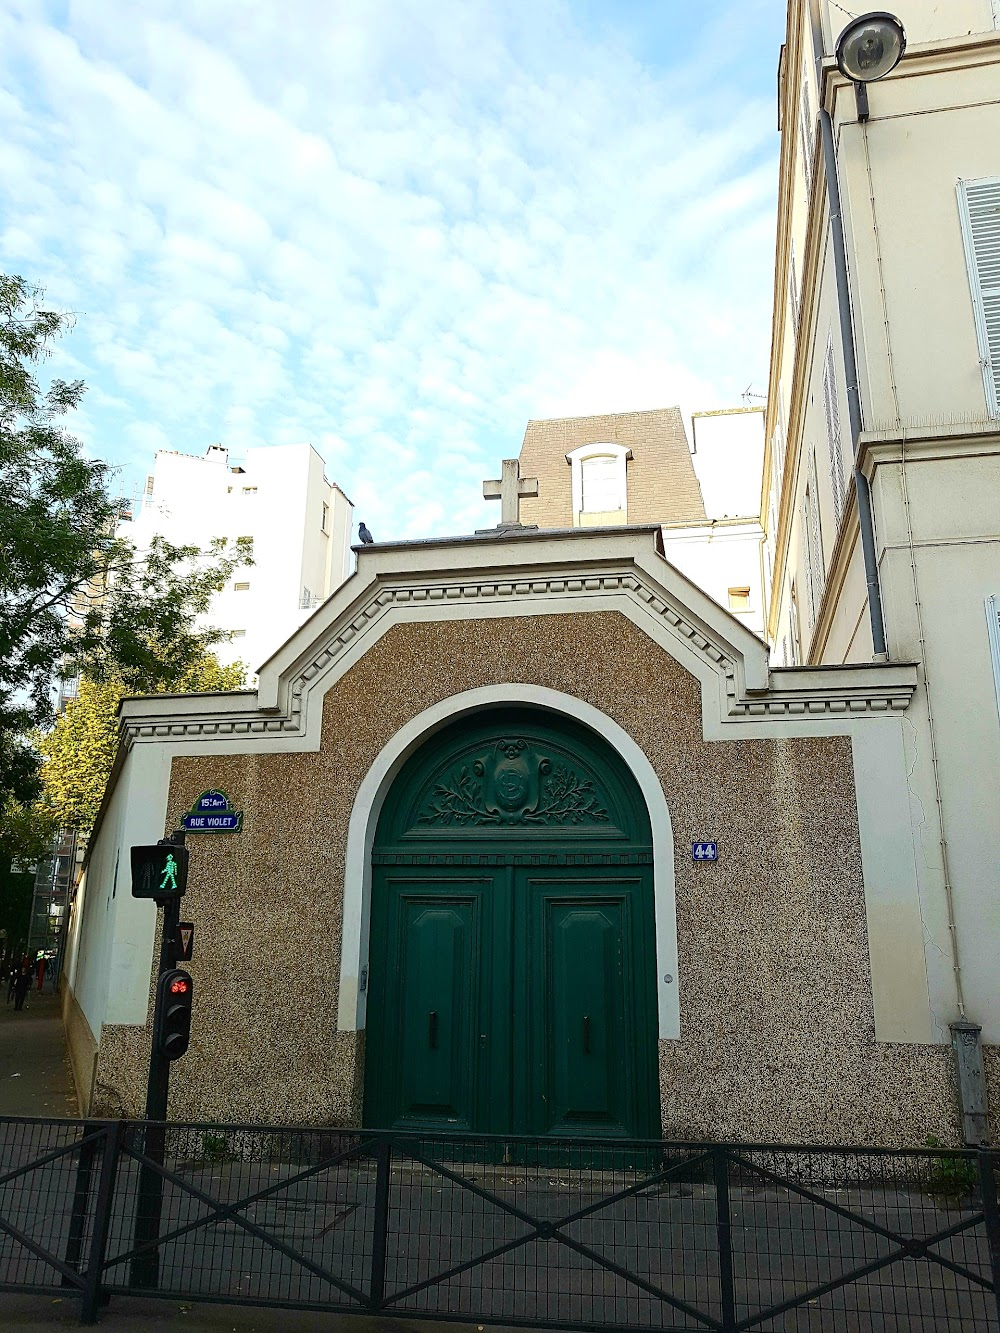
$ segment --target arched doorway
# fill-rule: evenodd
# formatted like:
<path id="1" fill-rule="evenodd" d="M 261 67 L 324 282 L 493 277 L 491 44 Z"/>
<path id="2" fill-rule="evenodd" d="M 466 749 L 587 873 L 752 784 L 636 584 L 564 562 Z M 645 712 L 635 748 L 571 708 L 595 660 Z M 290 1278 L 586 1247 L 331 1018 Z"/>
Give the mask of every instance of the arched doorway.
<path id="1" fill-rule="evenodd" d="M 366 1125 L 479 1132 L 643 1137 L 659 1135 L 654 911 L 650 822 L 640 790 L 620 756 L 591 729 L 537 709 L 503 708 L 468 716 L 439 731 L 404 764 L 383 804 L 373 847 L 365 1092 Z"/>

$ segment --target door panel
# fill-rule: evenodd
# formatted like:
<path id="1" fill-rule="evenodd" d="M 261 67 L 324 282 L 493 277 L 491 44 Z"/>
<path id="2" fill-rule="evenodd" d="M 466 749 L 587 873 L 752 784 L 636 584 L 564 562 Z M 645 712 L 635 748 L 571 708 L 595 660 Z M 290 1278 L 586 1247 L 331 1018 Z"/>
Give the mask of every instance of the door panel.
<path id="1" fill-rule="evenodd" d="M 519 915 L 525 926 L 515 944 L 515 957 L 523 960 L 514 972 L 523 971 L 523 1013 L 513 1029 L 524 1034 L 527 1073 L 515 1109 L 521 1111 L 524 1133 L 625 1137 L 656 1136 L 659 1132 L 655 1027 L 650 1023 L 651 995 L 655 994 L 655 966 L 649 885 L 644 871 L 623 875 L 596 868 L 578 872 L 523 872 L 518 884 Z"/>
<path id="2" fill-rule="evenodd" d="M 385 969 L 373 971 L 370 986 L 370 1007 L 366 1122 L 375 1125 L 463 1130 L 480 1127 L 481 1077 L 480 1037 L 484 991 L 483 924 L 484 891 L 491 881 L 398 878 L 384 872 L 376 877 L 385 912 L 373 913 L 372 931 L 386 930 Z"/>
<path id="3" fill-rule="evenodd" d="M 624 1049 L 625 1003 L 623 992 L 622 925 L 623 903 L 610 902 L 591 906 L 547 900 L 546 937 L 550 955 L 545 977 L 544 1024 L 551 1036 L 547 1075 L 548 1115 L 552 1123 L 623 1128 L 628 1101 L 626 1071 L 620 1068 Z"/>

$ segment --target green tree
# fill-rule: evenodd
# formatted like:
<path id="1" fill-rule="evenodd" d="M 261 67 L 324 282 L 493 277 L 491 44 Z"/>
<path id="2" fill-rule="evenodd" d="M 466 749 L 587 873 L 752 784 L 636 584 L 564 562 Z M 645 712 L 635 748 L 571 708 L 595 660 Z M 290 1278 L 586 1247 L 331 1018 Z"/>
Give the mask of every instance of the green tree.
<path id="1" fill-rule="evenodd" d="M 118 706 L 123 698 L 138 691 L 119 676 L 97 681 L 82 676 L 76 697 L 68 702 L 50 731 L 37 742 L 45 761 L 42 767 L 43 805 L 55 818 L 59 826 L 89 832 L 95 822 L 114 761 L 118 743 Z M 165 678 L 162 673 L 152 689 L 142 689 L 142 693 L 217 691 L 240 689 L 245 683 L 245 669 L 242 662 L 223 667 L 212 653 L 205 653 L 195 662 L 184 667 L 174 679 Z"/>
<path id="2" fill-rule="evenodd" d="M 248 541 L 215 541 L 208 551 L 172 544 L 158 536 L 142 554 L 115 536 L 117 506 L 109 491 L 111 475 L 106 463 L 86 457 L 79 441 L 65 430 L 62 419 L 79 404 L 84 392 L 83 382 L 55 379 L 43 390 L 34 373 L 72 321 L 70 316 L 42 307 L 41 293 L 20 278 L 0 274 L 0 805 L 11 797 L 29 805 L 39 790 L 38 759 L 28 737 L 32 729 L 52 721 L 54 677 L 84 671 L 96 682 L 122 681 L 131 692 L 152 692 L 177 680 L 226 634 L 195 625 L 239 564 L 252 563 Z"/>
<path id="3" fill-rule="evenodd" d="M 33 866 L 46 855 L 57 831 L 57 824 L 54 814 L 40 805 L 27 806 L 9 799 L 0 809 L 0 930 L 6 931 L 6 940 L 0 942 L 0 957 L 22 945 L 27 938 L 34 884 Z"/>

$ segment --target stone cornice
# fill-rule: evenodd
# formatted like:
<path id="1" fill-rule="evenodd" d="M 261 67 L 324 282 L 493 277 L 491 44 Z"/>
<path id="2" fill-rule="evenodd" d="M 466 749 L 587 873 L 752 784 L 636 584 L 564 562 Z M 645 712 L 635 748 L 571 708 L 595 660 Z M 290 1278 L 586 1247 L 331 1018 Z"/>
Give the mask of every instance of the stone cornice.
<path id="1" fill-rule="evenodd" d="M 1000 422 L 994 421 L 916 425 L 862 432 L 859 446 L 859 466 L 870 482 L 880 465 L 900 463 L 905 458 L 908 463 L 926 462 L 995 455 L 1000 453 Z"/>

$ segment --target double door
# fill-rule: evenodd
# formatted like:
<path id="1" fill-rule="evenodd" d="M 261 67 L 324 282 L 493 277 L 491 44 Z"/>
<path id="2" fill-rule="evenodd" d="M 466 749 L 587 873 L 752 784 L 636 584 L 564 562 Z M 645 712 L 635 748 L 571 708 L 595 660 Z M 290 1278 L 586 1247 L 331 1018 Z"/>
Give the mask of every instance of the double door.
<path id="1" fill-rule="evenodd" d="M 651 869 L 647 866 L 525 867 L 507 865 L 467 871 L 377 867 L 374 872 L 366 1059 L 365 1123 L 370 1126 L 492 1133 L 650 1137 L 659 1135 Z"/>

